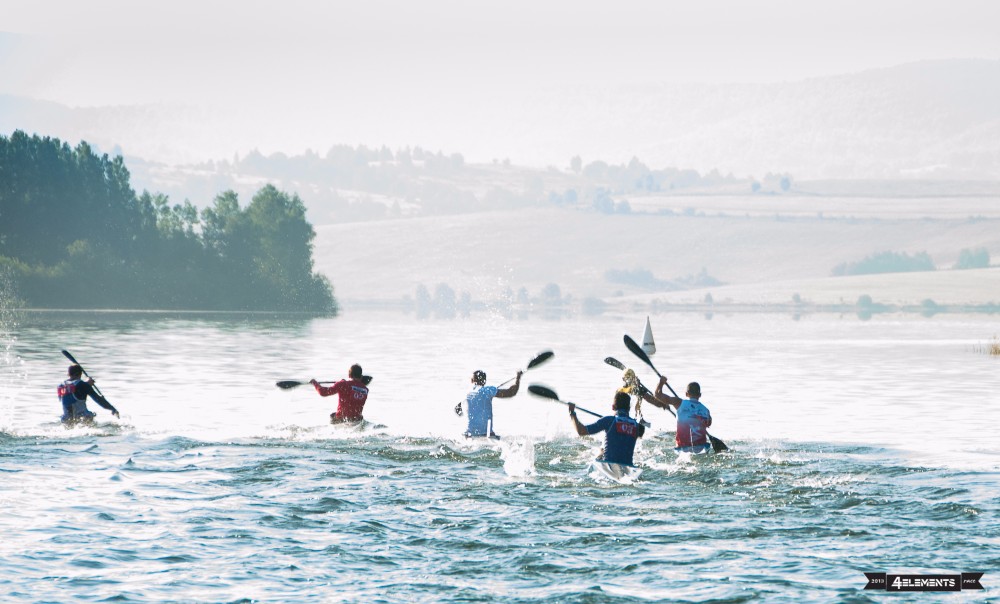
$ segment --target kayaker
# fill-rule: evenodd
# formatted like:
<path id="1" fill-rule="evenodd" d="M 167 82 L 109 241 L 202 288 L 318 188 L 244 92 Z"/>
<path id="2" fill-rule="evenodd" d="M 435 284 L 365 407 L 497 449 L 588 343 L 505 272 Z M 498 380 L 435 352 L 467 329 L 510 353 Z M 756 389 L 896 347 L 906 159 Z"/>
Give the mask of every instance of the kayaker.
<path id="1" fill-rule="evenodd" d="M 97 393 L 94 387 L 94 378 L 82 379 L 83 371 L 81 365 L 73 363 L 68 369 L 68 379 L 58 386 L 57 392 L 62 404 L 63 409 L 62 422 L 68 424 L 74 424 L 79 422 L 90 423 L 97 414 L 87 408 L 86 401 L 88 396 L 102 407 L 110 411 L 116 417 L 120 417 L 119 413 L 116 408 L 107 401 L 104 397 Z"/>
<path id="2" fill-rule="evenodd" d="M 612 407 L 616 415 L 602 417 L 593 424 L 585 425 L 578 420 L 574 404 L 569 403 L 569 414 L 574 424 L 577 434 L 581 436 L 593 435 L 601 431 L 605 432 L 605 444 L 598 461 L 628 465 L 633 465 L 633 455 L 637 439 L 643 436 L 645 427 L 629 415 L 631 400 L 630 394 L 623 390 L 618 390 L 615 395 Z"/>
<path id="3" fill-rule="evenodd" d="M 523 371 L 517 372 L 514 384 L 504 389 L 486 385 L 487 375 L 483 370 L 476 370 L 472 375 L 471 381 L 473 387 L 466 397 L 466 402 L 468 419 L 466 437 L 481 437 L 500 438 L 493 430 L 493 409 L 492 404 L 493 398 L 510 398 L 516 395 L 518 391 Z M 456 408 L 456 412 L 461 412 L 461 402 Z"/>
<path id="4" fill-rule="evenodd" d="M 644 395 L 645 400 L 658 407 L 665 409 L 672 407 L 676 409 L 677 426 L 675 439 L 676 443 L 675 450 L 679 452 L 696 453 L 705 453 L 711 451 L 712 447 L 707 430 L 712 424 L 712 419 L 709 409 L 700 402 L 701 390 L 698 382 L 689 383 L 686 392 L 686 399 L 682 399 L 663 392 L 664 387 L 668 384 L 666 376 L 661 376 L 656 392 L 651 395 Z"/>
<path id="5" fill-rule="evenodd" d="M 335 394 L 339 395 L 337 411 L 330 415 L 330 423 L 357 422 L 363 420 L 363 409 L 369 393 L 367 386 L 368 381 L 360 365 L 355 364 L 350 367 L 348 374 L 348 379 L 338 381 L 329 387 L 322 386 L 317 380 L 311 378 L 310 382 L 321 396 L 326 397 Z"/>

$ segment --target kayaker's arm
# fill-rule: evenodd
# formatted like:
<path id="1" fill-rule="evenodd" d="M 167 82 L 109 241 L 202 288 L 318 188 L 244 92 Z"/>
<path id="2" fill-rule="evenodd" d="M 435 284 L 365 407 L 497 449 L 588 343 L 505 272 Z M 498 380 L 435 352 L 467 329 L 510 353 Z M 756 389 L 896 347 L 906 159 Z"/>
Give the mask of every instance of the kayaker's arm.
<path id="1" fill-rule="evenodd" d="M 651 394 L 647 391 L 641 393 L 642 398 L 653 405 L 660 408 L 666 409 L 671 406 L 677 408 L 682 403 L 682 399 L 670 395 L 663 392 L 663 388 L 667 385 L 667 377 L 661 376 L 656 392 Z"/>
<path id="2" fill-rule="evenodd" d="M 523 372 L 518 370 L 514 384 L 507 388 L 503 389 L 498 389 L 496 396 L 498 398 L 509 398 L 514 396 L 518 393 L 521 377 Z"/>
<path id="3" fill-rule="evenodd" d="M 120 417 L 119 413 L 116 408 L 101 395 L 97 393 L 93 386 L 94 382 L 94 378 L 90 378 L 89 380 L 82 382 L 78 388 L 77 393 L 83 395 L 84 399 L 88 396 L 103 408 L 110 411 L 115 417 Z"/>
<path id="4" fill-rule="evenodd" d="M 589 433 L 586 427 L 579 420 L 576 414 L 575 410 L 575 406 L 572 402 L 568 404 L 570 418 L 572 419 L 576 431 L 579 436 L 587 436 Z"/>
<path id="5" fill-rule="evenodd" d="M 326 397 L 338 393 L 340 384 L 343 380 L 341 380 L 328 387 L 323 386 L 316 379 L 311 379 L 309 383 L 313 385 L 316 390 L 321 396 Z"/>

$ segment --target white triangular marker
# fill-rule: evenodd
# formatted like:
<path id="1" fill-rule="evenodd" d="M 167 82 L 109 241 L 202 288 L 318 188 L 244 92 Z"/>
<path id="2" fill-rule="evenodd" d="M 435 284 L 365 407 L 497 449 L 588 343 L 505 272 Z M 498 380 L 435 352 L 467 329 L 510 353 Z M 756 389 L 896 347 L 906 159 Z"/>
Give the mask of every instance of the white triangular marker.
<path id="1" fill-rule="evenodd" d="M 652 333 L 649 317 L 647 315 L 647 319 L 644 332 L 642 344 L 642 350 L 649 356 L 655 355 L 656 348 Z"/>

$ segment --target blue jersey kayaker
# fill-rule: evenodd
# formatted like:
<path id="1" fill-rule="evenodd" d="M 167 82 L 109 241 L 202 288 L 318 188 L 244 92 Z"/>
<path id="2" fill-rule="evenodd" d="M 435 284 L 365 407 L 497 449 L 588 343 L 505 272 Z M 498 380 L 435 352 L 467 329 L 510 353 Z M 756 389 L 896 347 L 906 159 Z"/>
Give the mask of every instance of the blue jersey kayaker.
<path id="1" fill-rule="evenodd" d="M 69 378 L 59 385 L 57 392 L 62 404 L 63 410 L 61 421 L 68 424 L 83 422 L 91 422 L 97 414 L 87 409 L 86 401 L 88 396 L 104 408 L 110 410 L 115 417 L 120 417 L 119 412 L 102 396 L 95 391 L 93 378 L 82 380 L 83 370 L 77 363 L 69 366 L 68 372 Z"/>
<path id="2" fill-rule="evenodd" d="M 709 438 L 707 429 L 712 425 L 712 418 L 710 412 L 706 406 L 700 402 L 701 391 L 699 382 L 689 382 L 686 392 L 686 399 L 682 399 L 663 392 L 663 388 L 667 385 L 667 377 L 661 377 L 656 392 L 645 398 L 653 405 L 662 408 L 674 407 L 676 411 L 677 426 L 676 431 L 676 451 L 690 453 L 705 453 L 712 450 L 712 445 Z"/>
<path id="3" fill-rule="evenodd" d="M 483 370 L 477 370 L 473 373 L 471 381 L 473 387 L 466 397 L 466 402 L 468 419 L 466 437 L 481 437 L 500 438 L 493 430 L 493 409 L 492 404 L 493 398 L 509 398 L 515 396 L 519 389 L 522 371 L 518 371 L 513 385 L 504 389 L 486 385 L 487 376 Z M 456 412 L 461 412 L 461 402 L 456 408 Z"/>
<path id="4" fill-rule="evenodd" d="M 620 390 L 616 392 L 613 404 L 615 415 L 603 417 L 594 423 L 589 425 L 582 424 L 577 417 L 574 404 L 569 403 L 569 414 L 573 421 L 577 434 L 581 436 L 592 435 L 603 431 L 605 435 L 605 444 L 598 461 L 629 465 L 633 465 L 633 455 L 637 439 L 643 436 L 645 427 L 629 416 L 631 398 L 627 392 Z"/>

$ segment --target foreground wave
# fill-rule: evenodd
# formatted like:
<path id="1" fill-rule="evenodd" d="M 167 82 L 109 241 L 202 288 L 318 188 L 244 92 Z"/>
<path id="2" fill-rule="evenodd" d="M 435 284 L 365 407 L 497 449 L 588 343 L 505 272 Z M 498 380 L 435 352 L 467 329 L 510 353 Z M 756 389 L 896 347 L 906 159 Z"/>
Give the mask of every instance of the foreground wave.
<path id="1" fill-rule="evenodd" d="M 995 536 L 1000 530 L 997 474 L 920 467 L 886 449 L 815 444 L 734 443 L 734 452 L 701 458 L 677 457 L 667 436 L 644 441 L 636 462 L 645 469 L 635 483 L 623 485 L 591 475 L 586 467 L 596 452 L 591 443 L 567 437 L 552 440 L 508 439 L 499 443 L 395 436 L 374 429 L 324 438 L 307 429 L 289 428 L 279 436 L 216 442 L 173 436 L 157 438 L 124 430 L 33 436 L 0 435 L 3 553 L 0 588 L 11 602 L 87 600 L 134 602 L 181 601 L 547 601 L 624 602 L 639 599 L 681 601 L 877 601 L 863 590 L 865 571 L 964 572 L 998 567 Z"/>

